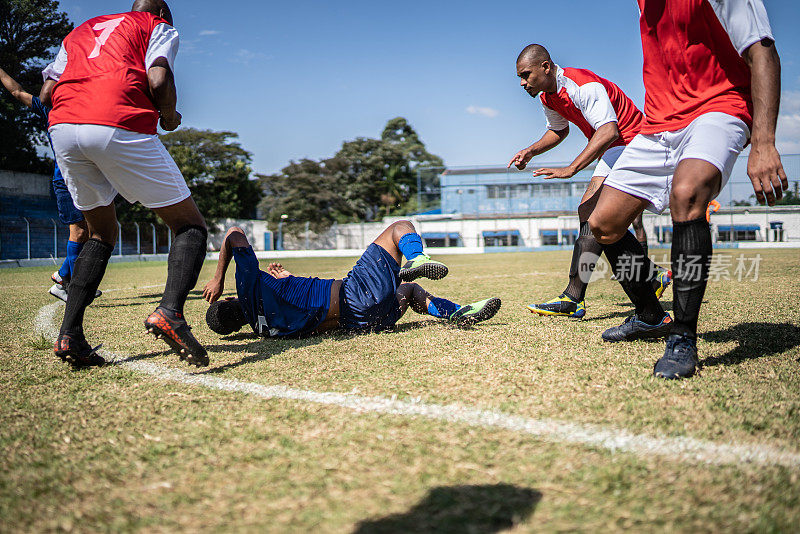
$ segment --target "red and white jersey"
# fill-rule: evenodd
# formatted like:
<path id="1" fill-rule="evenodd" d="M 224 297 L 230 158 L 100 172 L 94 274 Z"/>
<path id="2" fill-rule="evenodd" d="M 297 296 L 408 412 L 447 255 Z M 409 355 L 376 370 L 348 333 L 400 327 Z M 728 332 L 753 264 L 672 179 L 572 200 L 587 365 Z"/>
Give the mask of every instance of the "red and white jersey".
<path id="1" fill-rule="evenodd" d="M 562 68 L 555 64 L 556 70 L 557 89 L 555 93 L 540 92 L 540 97 L 547 122 L 547 128 L 555 131 L 564 130 L 570 121 L 577 126 L 587 138 L 591 138 L 599 127 L 610 122 L 616 122 L 621 135 L 611 146 L 627 145 L 639 131 L 644 116 L 629 97 L 615 84 L 586 69 Z"/>
<path id="2" fill-rule="evenodd" d="M 159 57 L 164 57 L 172 70 L 179 43 L 178 32 L 164 20 L 147 12 L 129 12 L 95 17 L 75 28 L 64 40 L 55 62 L 45 69 L 42 76 L 58 81 L 53 92 L 53 108 L 50 114 L 50 126 L 62 123 L 107 125 L 145 134 L 156 134 L 159 113 L 151 99 L 147 71 Z"/>
<path id="3" fill-rule="evenodd" d="M 710 112 L 722 112 L 738 118 L 752 128 L 752 108 L 750 70 L 741 55 L 751 45 L 764 39 L 773 40 L 768 18 L 762 0 L 638 0 L 640 11 L 640 26 L 644 59 L 643 76 L 646 92 L 644 109 L 646 117 L 641 133 L 650 134 L 677 130 L 685 127 L 700 115 Z"/>

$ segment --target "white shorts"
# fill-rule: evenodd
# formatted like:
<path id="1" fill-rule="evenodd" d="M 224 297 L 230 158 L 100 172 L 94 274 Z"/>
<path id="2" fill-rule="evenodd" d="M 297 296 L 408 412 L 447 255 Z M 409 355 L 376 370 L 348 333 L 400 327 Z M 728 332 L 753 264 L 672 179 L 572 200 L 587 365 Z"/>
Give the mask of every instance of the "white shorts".
<path id="1" fill-rule="evenodd" d="M 600 177 L 604 178 L 608 176 L 617 161 L 624 150 L 626 146 L 615 146 L 606 150 L 606 151 L 600 158 L 594 170 L 592 177 Z"/>
<path id="2" fill-rule="evenodd" d="M 749 128 L 742 120 L 722 112 L 711 112 L 699 116 L 687 126 L 679 130 L 648 135 L 640 134 L 635 137 L 620 156 L 604 184 L 650 202 L 649 211 L 660 213 L 668 207 L 673 175 L 678 163 L 685 159 L 699 159 L 709 162 L 720 170 L 722 177 L 721 189 L 726 185 L 737 157 L 744 147 L 750 135 Z"/>
<path id="3" fill-rule="evenodd" d="M 57 124 L 49 129 L 57 161 L 75 205 L 81 212 L 111 204 L 118 192 L 131 203 L 138 202 L 149 208 L 158 208 L 173 205 L 189 197 L 191 193 L 178 167 L 156 135 L 143 134 L 109 126 L 86 124 Z"/>

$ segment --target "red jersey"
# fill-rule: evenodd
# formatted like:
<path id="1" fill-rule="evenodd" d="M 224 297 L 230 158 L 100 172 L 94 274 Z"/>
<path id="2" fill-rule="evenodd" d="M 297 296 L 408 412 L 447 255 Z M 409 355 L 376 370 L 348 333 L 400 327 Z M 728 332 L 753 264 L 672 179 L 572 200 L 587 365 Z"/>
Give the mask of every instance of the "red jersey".
<path id="1" fill-rule="evenodd" d="M 752 109 L 750 70 L 741 55 L 750 45 L 763 39 L 773 39 L 762 0 L 638 0 L 640 11 L 640 27 L 644 59 L 643 76 L 646 92 L 644 134 L 660 133 L 684 128 L 700 115 L 710 112 L 722 112 L 738 118 L 752 128 Z"/>
<path id="2" fill-rule="evenodd" d="M 621 135 L 611 146 L 625 146 L 638 134 L 644 116 L 629 97 L 615 84 L 586 69 L 562 68 L 556 65 L 557 89 L 555 93 L 540 93 L 540 97 L 547 120 L 547 127 L 557 131 L 567 127 L 567 120 L 577 126 L 587 138 L 591 138 L 599 127 L 609 122 L 616 122 Z"/>
<path id="3" fill-rule="evenodd" d="M 159 113 L 151 99 L 145 64 L 145 57 L 153 30 L 160 24 L 166 24 L 165 20 L 146 12 L 129 12 L 95 17 L 75 28 L 64 40 L 63 45 L 67 58 L 67 64 L 53 92 L 53 108 L 50 114 L 50 126 L 61 123 L 107 125 L 145 134 L 156 134 Z"/>

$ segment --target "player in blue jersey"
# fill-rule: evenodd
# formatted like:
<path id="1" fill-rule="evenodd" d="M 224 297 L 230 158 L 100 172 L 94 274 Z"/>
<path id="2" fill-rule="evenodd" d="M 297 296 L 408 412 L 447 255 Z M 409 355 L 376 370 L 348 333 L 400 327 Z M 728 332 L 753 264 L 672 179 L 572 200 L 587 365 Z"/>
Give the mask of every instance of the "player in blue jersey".
<path id="1" fill-rule="evenodd" d="M 278 263 L 271 263 L 265 272 L 260 270 L 258 261 L 243 231 L 235 226 L 228 231 L 223 242 L 215 275 L 204 287 L 204 297 L 211 303 L 206 316 L 209 327 L 218 334 L 227 335 L 249 324 L 256 334 L 266 337 L 296 337 L 338 329 L 360 332 L 382 330 L 393 326 L 402 316 L 409 306 L 418 313 L 431 315 L 461 326 L 469 325 L 492 318 L 502 305 L 498 297 L 463 306 L 432 295 L 411 280 L 421 277 L 437 280 L 447 275 L 448 267 L 424 254 L 421 238 L 410 221 L 398 221 L 390 225 L 368 248 L 344 279 L 327 279 L 294 276 Z M 225 273 L 232 258 L 236 264 L 236 288 L 238 297 L 219 301 L 224 289 Z M 401 269 L 403 255 L 407 261 Z"/>
<path id="2" fill-rule="evenodd" d="M 75 206 L 56 162 L 52 183 L 57 204 L 59 219 L 61 223 L 69 226 L 69 238 L 66 249 L 66 257 L 59 270 L 53 273 L 51 278 L 54 283 L 48 292 L 53 296 L 62 300 L 67 301 L 67 287 L 73 271 L 75 261 L 88 237 L 87 225 L 81 212 Z M 56 82 L 50 79 L 46 80 L 39 97 L 34 96 L 23 89 L 20 84 L 0 68 L 0 82 L 16 99 L 29 108 L 40 118 L 42 127 L 47 131 L 50 99 L 50 93 Z M 99 296 L 101 292 L 97 291 L 95 296 Z"/>

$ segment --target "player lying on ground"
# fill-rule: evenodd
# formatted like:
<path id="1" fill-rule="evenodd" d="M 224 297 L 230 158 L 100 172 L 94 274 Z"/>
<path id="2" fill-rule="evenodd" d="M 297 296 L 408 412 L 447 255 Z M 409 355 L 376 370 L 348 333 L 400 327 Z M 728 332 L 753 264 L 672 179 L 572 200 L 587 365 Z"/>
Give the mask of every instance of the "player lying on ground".
<path id="1" fill-rule="evenodd" d="M 654 365 L 654 376 L 669 379 L 692 377 L 699 364 L 696 344 L 699 313 L 704 296 L 713 250 L 707 215 L 708 206 L 726 184 L 737 157 L 749 140 L 752 144 L 747 169 L 759 202 L 773 204 L 789 185 L 774 142 L 780 92 L 780 63 L 763 0 L 727 0 L 723 2 L 672 0 L 639 0 L 640 26 L 644 60 L 645 120 L 640 133 L 631 141 L 605 181 L 589 224 L 623 287 L 637 310 L 621 325 L 603 332 L 604 340 L 613 341 L 667 336 L 664 354 Z M 673 304 L 675 319 L 670 325 L 662 320 L 667 316 L 649 284 L 631 265 L 641 265 L 644 256 L 637 242 L 626 231 L 629 221 L 644 209 L 660 213 L 669 206 L 673 229 L 671 263 L 674 275 Z"/>
<path id="2" fill-rule="evenodd" d="M 258 261 L 243 231 L 235 226 L 225 236 L 215 275 L 204 287 L 204 297 L 211 303 L 206 318 L 209 328 L 221 335 L 227 335 L 249 324 L 256 334 L 267 337 L 303 336 L 338 329 L 360 332 L 377 331 L 391 327 L 400 319 L 409 306 L 418 313 L 431 315 L 461 326 L 469 325 L 492 318 L 501 307 L 500 298 L 492 298 L 464 306 L 434 296 L 412 281 L 422 276 L 436 281 L 447 275 L 447 266 L 424 255 L 421 239 L 409 221 L 399 221 L 390 225 L 369 247 L 344 279 L 324 279 L 294 276 L 277 263 L 271 263 L 265 272 L 260 270 Z M 232 257 L 236 264 L 236 288 L 238 298 L 218 301 L 224 289 L 225 274 Z M 408 260 L 401 270 L 400 266 L 403 255 Z"/>
<path id="3" fill-rule="evenodd" d="M 75 205 L 86 218 L 90 237 L 76 261 L 60 332 L 54 350 L 57 356 L 75 366 L 100 365 L 104 363 L 88 343 L 83 332 L 84 313 L 103 277 L 116 242 L 118 231 L 114 200 L 118 192 L 130 202 L 138 202 L 154 211 L 170 228 L 174 235 L 167 263 L 167 280 L 160 304 L 145 320 L 146 330 L 157 334 L 188 363 L 200 366 L 209 364 L 208 352 L 193 335 L 183 313 L 186 297 L 196 283 L 206 254 L 207 240 L 206 224 L 179 169 L 157 136 L 158 123 L 166 131 L 173 131 L 181 124 L 181 115 L 176 109 L 177 97 L 173 69 L 179 41 L 169 8 L 164 0 L 136 0 L 130 12 L 99 16 L 77 26 L 64 40 L 55 61 L 46 68 L 44 75 L 57 82 L 52 92 L 53 109 L 50 113 L 50 133 L 55 154 Z"/>
<path id="4" fill-rule="evenodd" d="M 578 208 L 580 226 L 578 238 L 575 243 L 569 274 L 569 283 L 561 295 L 547 302 L 528 306 L 531 311 L 543 315 L 558 315 L 580 318 L 585 315 L 585 294 L 588 283 L 602 249 L 590 231 L 588 221 L 597 201 L 598 190 L 625 147 L 638 132 L 644 116 L 630 98 L 615 84 L 586 69 L 562 68 L 553 62 L 547 50 L 542 45 L 532 44 L 525 47 L 517 58 L 516 69 L 522 88 L 532 97 L 539 97 L 546 117 L 547 129 L 541 139 L 515 155 L 508 164 L 522 170 L 532 158 L 557 146 L 569 133 L 569 122 L 575 124 L 588 139 L 587 145 L 569 166 L 561 168 L 539 168 L 533 174 L 547 179 L 571 177 L 594 161 L 599 160 Z M 670 282 L 670 273 L 648 261 L 644 268 L 650 273 L 654 290 L 661 295 Z M 647 240 L 640 214 L 632 223 L 637 237 L 645 248 Z"/>
<path id="5" fill-rule="evenodd" d="M 69 237 L 66 249 L 66 257 L 60 269 L 52 274 L 51 278 L 54 284 L 49 290 L 50 294 L 64 301 L 67 299 L 67 289 L 74 267 L 74 263 L 88 238 L 87 225 L 81 212 L 75 207 L 57 163 L 56 162 L 52 182 L 56 199 L 59 218 L 61 223 L 69 226 Z M 50 110 L 50 91 L 55 84 L 54 80 L 46 80 L 43 86 L 39 97 L 30 94 L 14 79 L 0 68 L 0 83 L 19 101 L 26 106 L 41 119 L 42 126 L 46 131 L 49 121 L 48 117 Z M 97 290 L 94 297 L 100 296 L 101 292 Z"/>

